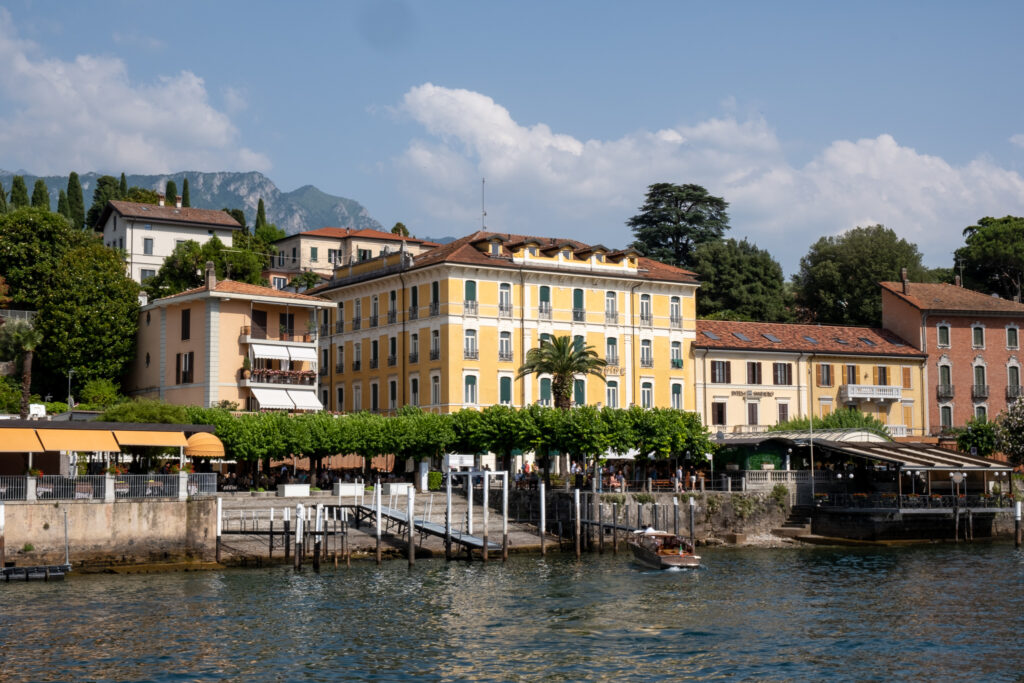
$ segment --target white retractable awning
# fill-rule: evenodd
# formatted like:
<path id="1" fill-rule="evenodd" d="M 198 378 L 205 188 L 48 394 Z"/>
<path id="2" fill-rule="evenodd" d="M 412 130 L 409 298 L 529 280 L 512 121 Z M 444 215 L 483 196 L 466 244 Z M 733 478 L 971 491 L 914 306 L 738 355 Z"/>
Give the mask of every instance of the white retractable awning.
<path id="1" fill-rule="evenodd" d="M 287 349 L 292 361 L 297 361 L 316 362 L 317 358 L 317 354 L 315 348 L 303 347 L 287 347 Z"/>
<path id="2" fill-rule="evenodd" d="M 309 410 L 318 411 L 323 410 L 323 406 L 317 397 L 315 391 L 305 390 L 288 390 L 287 394 L 293 402 L 297 410 Z"/>
<path id="3" fill-rule="evenodd" d="M 287 360 L 290 358 L 287 347 L 264 344 L 251 344 L 251 348 L 255 357 L 260 358 Z"/>
<path id="4" fill-rule="evenodd" d="M 294 409 L 295 405 L 289 396 L 289 392 L 283 389 L 275 389 L 257 388 L 253 387 L 251 390 L 261 409 L 283 409 L 290 410 Z"/>

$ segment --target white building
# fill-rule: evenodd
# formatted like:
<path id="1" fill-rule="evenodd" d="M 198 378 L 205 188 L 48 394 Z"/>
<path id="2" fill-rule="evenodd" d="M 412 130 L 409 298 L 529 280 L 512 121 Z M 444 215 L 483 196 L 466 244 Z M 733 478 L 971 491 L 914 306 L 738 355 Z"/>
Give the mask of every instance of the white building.
<path id="1" fill-rule="evenodd" d="M 119 201 L 109 201 L 100 219 L 103 241 L 106 246 L 123 250 L 125 254 L 127 271 L 130 278 L 140 283 L 156 274 L 159 269 L 178 244 L 191 240 L 203 244 L 215 235 L 227 246 L 231 246 L 234 234 L 243 227 L 225 211 L 182 207 L 179 196 L 175 206 L 165 206 L 162 197 L 159 205 Z"/>

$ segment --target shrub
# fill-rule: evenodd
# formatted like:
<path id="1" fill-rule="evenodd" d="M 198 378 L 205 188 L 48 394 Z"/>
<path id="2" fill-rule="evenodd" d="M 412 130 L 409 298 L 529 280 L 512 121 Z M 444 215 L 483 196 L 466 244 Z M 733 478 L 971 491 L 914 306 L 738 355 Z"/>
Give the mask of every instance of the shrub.
<path id="1" fill-rule="evenodd" d="M 23 546 L 22 551 L 25 552 L 31 552 L 35 550 L 34 545 L 30 543 L 25 543 Z"/>
<path id="2" fill-rule="evenodd" d="M 438 471 L 428 471 L 427 486 L 429 491 L 437 491 L 441 489 L 443 478 L 442 472 Z"/>
<path id="3" fill-rule="evenodd" d="M 602 494 L 602 500 L 607 503 L 612 504 L 617 504 L 622 505 L 625 501 L 625 495 L 621 494 Z"/>
<path id="4" fill-rule="evenodd" d="M 757 510 L 758 506 L 757 502 L 753 497 L 742 494 L 733 494 L 731 500 L 735 517 L 745 521 Z"/>
<path id="5" fill-rule="evenodd" d="M 782 509 L 786 509 L 785 508 L 789 499 L 789 492 L 788 487 L 781 483 L 774 486 L 770 494 L 771 499 Z"/>
<path id="6" fill-rule="evenodd" d="M 654 503 L 654 497 L 652 494 L 642 493 L 637 493 L 633 495 L 635 502 L 642 504 Z"/>

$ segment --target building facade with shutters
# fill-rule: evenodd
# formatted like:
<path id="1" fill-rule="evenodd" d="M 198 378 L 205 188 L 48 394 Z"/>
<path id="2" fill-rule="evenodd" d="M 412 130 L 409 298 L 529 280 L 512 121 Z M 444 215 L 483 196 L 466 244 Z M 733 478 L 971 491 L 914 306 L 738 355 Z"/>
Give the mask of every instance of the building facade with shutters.
<path id="1" fill-rule="evenodd" d="M 964 288 L 958 285 L 914 282 L 881 282 L 883 324 L 907 340 L 918 350 L 927 355 L 926 380 L 930 406 L 929 417 L 933 432 L 937 433 L 964 426 L 973 417 L 994 418 L 1021 395 L 1021 330 L 1024 326 L 1024 305 Z"/>
<path id="2" fill-rule="evenodd" d="M 711 431 L 740 432 L 759 432 L 789 419 L 804 418 L 810 413 L 822 418 L 838 408 L 851 407 L 880 420 L 893 436 L 918 436 L 928 433 L 923 354 L 889 330 L 874 328 L 698 320 L 696 341 L 692 344 L 694 404 Z"/>
<path id="3" fill-rule="evenodd" d="M 178 405 L 217 406 L 223 401 L 236 403 L 241 410 L 267 410 L 310 411 L 324 408 L 318 400 L 317 312 L 333 307 L 333 303 L 319 298 L 228 280 L 217 281 L 212 264 L 208 264 L 204 286 L 159 299 L 141 307 L 137 340 L 137 354 L 125 383 L 127 392 L 134 397 L 158 399 Z"/>
<path id="4" fill-rule="evenodd" d="M 527 351 L 537 346 L 544 335 L 569 336 L 591 346 L 609 363 L 603 377 L 583 376 L 574 381 L 573 403 L 617 407 L 638 405 L 692 409 L 692 392 L 687 389 L 690 375 L 685 365 L 695 335 L 695 274 L 644 258 L 632 250 L 613 250 L 572 241 L 481 231 L 423 253 L 390 253 L 337 269 L 331 282 L 315 292 L 337 303 L 331 315 L 321 320 L 320 356 L 329 374 L 322 380 L 321 399 L 332 411 L 372 411 L 390 414 L 407 403 L 440 413 L 499 404 L 518 406 L 553 403 L 549 376 L 515 378 Z"/>

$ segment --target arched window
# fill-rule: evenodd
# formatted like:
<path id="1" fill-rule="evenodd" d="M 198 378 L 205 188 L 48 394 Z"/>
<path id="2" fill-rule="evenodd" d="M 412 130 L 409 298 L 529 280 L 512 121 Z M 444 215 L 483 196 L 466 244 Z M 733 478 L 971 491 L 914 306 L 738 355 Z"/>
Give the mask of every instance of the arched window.
<path id="1" fill-rule="evenodd" d="M 641 402 L 643 408 L 653 408 L 653 384 L 650 382 L 644 382 L 641 386 Z"/>
<path id="2" fill-rule="evenodd" d="M 464 403 L 471 405 L 477 404 L 477 378 L 472 375 L 467 375 L 464 380 Z"/>
<path id="3" fill-rule="evenodd" d="M 606 397 L 607 399 L 607 407 L 612 408 L 618 408 L 618 382 L 614 380 L 607 381 Z"/>

